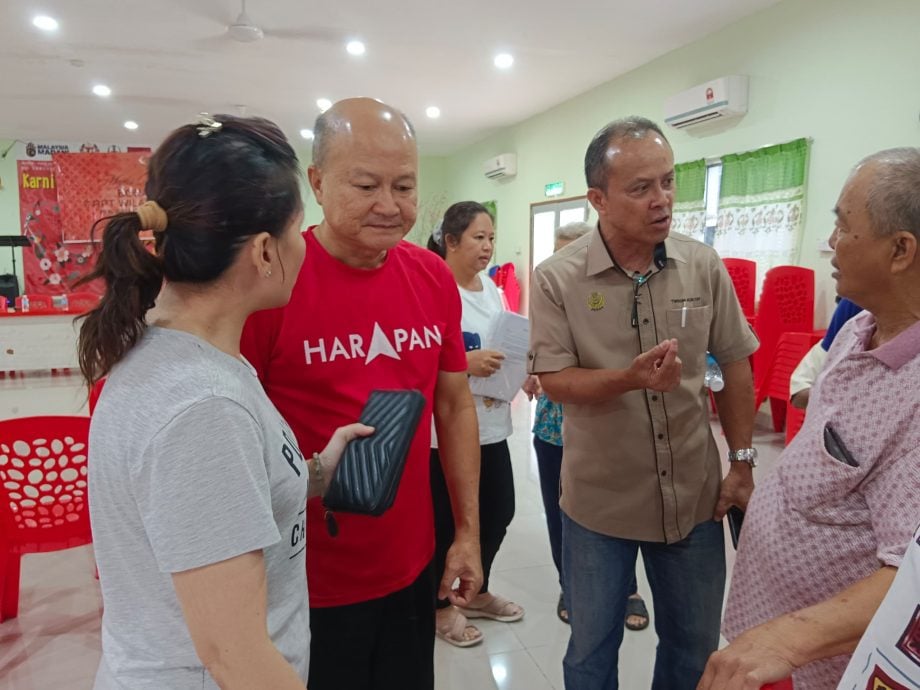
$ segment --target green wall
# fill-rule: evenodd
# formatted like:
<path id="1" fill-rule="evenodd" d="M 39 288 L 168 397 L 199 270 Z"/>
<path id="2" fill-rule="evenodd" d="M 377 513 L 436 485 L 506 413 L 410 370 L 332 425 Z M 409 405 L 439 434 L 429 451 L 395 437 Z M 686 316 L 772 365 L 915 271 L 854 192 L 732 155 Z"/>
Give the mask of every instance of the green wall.
<path id="1" fill-rule="evenodd" d="M 564 180 L 566 197 L 585 193 L 582 165 L 585 148 L 595 132 L 612 119 L 635 113 L 663 121 L 663 103 L 668 96 L 711 79 L 733 73 L 750 76 L 750 111 L 733 129 L 701 138 L 673 130 L 668 133 L 678 161 L 748 150 L 805 136 L 813 138 L 804 235 L 799 263 L 817 271 L 816 308 L 819 325 L 832 308 L 834 292 L 828 261 L 831 254 L 819 252 L 818 245 L 832 230 L 831 210 L 850 168 L 863 156 L 886 147 L 920 144 L 920 4 L 914 0 L 881 0 L 869 4 L 858 0 L 788 0 L 654 61 L 455 154 L 447 159 L 446 182 L 450 200 L 498 200 L 499 225 L 497 260 L 515 262 L 521 277 L 528 267 L 530 203 L 543 201 L 543 184 Z M 505 151 L 518 153 L 518 175 L 510 180 L 490 181 L 482 175 L 482 161 Z"/>

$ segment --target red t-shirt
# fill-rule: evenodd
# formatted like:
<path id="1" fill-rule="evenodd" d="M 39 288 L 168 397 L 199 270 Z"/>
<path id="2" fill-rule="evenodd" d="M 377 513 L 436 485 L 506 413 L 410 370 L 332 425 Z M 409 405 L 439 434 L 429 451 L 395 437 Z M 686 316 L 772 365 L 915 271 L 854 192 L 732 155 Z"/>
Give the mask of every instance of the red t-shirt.
<path id="1" fill-rule="evenodd" d="M 410 585 L 432 558 L 434 543 L 433 514 L 429 478 L 430 420 L 438 371 L 463 372 L 467 366 L 460 327 L 461 305 L 456 283 L 447 265 L 436 254 L 404 241 L 388 252 L 383 265 L 370 271 L 352 268 L 332 257 L 316 240 L 312 227 L 306 231 L 306 257 L 288 306 L 251 315 L 242 337 L 242 352 L 256 369 L 269 396 L 293 430 L 305 455 L 322 450 L 337 427 L 357 421 L 370 392 L 375 389 L 418 389 L 427 401 L 393 507 L 380 517 L 335 513 L 340 533 L 333 539 L 327 531 L 320 499 L 307 502 L 307 570 L 311 607 L 342 606 L 379 598 Z"/>

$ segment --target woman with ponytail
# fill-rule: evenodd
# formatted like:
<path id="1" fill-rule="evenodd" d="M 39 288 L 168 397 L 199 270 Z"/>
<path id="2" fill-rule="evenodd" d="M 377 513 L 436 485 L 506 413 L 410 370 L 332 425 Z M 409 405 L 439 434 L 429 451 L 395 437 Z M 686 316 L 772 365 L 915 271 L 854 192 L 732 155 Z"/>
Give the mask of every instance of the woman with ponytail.
<path id="1" fill-rule="evenodd" d="M 91 278 L 103 278 L 107 287 L 103 300 L 82 322 L 79 344 L 80 365 L 89 386 L 107 378 L 92 419 L 89 446 L 89 495 L 94 544 L 103 595 L 102 656 L 95 684 L 97 689 L 304 688 L 308 670 L 309 628 L 304 553 L 306 498 L 322 494 L 348 440 L 373 432 L 358 423 L 337 430 L 325 449 L 299 449 L 289 428 L 266 397 L 250 365 L 240 354 L 240 335 L 251 312 L 286 304 L 304 258 L 304 242 L 299 231 L 303 216 L 296 155 L 280 130 L 267 120 L 204 115 L 197 125 L 181 126 L 166 139 L 149 161 L 145 203 L 135 212 L 105 218 L 101 252 Z M 155 252 L 148 252 L 138 236 L 144 229 L 154 232 Z"/>

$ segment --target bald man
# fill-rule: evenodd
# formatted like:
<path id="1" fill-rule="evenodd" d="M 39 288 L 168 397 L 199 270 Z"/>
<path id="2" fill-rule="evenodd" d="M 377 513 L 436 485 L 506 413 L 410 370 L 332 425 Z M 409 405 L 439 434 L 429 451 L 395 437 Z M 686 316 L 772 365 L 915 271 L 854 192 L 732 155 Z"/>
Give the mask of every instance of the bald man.
<path id="1" fill-rule="evenodd" d="M 412 445 L 394 506 L 379 518 L 337 513 L 338 536 L 329 529 L 319 499 L 307 504 L 305 538 L 312 638 L 309 684 L 310 690 L 432 689 L 436 592 L 459 606 L 467 605 L 482 586 L 478 516 L 479 451 L 475 410 L 466 377 L 466 360 L 460 327 L 461 306 L 456 284 L 447 266 L 437 255 L 402 240 L 415 223 L 417 211 L 417 150 L 413 127 L 399 111 L 372 99 L 349 99 L 336 104 L 317 119 L 309 182 L 324 215 L 322 223 L 305 231 L 306 259 L 287 307 L 254 315 L 244 331 L 243 353 L 254 365 L 271 399 L 290 423 L 305 454 L 320 450 L 337 426 L 357 419 L 371 391 L 378 389 L 418 389 L 428 401 Z M 435 419 L 456 527 L 456 537 L 449 553 L 443 581 L 435 583 L 431 567 L 434 539 L 428 456 L 432 413 Z"/>

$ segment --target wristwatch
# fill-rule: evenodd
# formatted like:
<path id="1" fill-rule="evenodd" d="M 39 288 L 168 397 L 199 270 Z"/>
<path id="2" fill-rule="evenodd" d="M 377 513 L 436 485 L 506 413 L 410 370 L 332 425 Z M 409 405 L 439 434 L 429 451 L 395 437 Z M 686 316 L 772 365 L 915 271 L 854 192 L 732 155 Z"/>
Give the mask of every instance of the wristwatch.
<path id="1" fill-rule="evenodd" d="M 756 459 L 758 454 L 756 448 L 744 448 L 728 452 L 728 460 L 730 463 L 735 462 L 743 462 L 748 464 L 752 467 L 756 467 Z"/>

